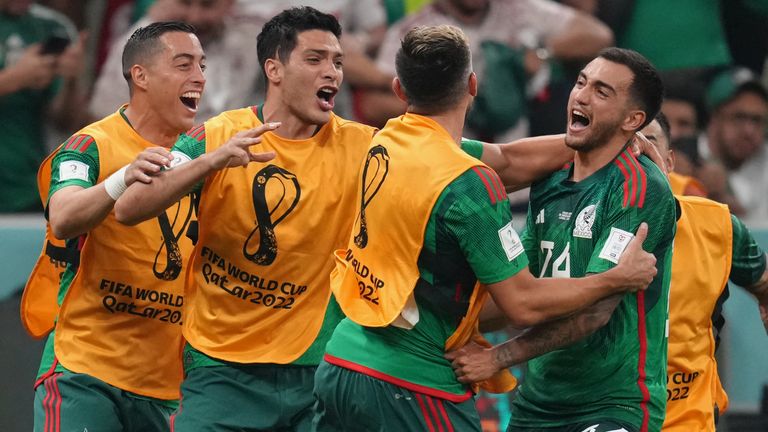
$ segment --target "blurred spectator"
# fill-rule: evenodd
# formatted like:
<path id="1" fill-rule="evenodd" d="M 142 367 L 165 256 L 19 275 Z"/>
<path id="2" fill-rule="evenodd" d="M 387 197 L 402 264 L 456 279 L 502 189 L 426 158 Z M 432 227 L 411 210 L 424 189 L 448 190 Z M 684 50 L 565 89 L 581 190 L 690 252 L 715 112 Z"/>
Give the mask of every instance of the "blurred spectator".
<path id="1" fill-rule="evenodd" d="M 450 24 L 461 27 L 469 37 L 473 56 L 473 67 L 479 78 L 479 93 L 468 121 L 467 135 L 491 141 L 508 141 L 528 133 L 524 119 L 528 92 L 536 93 L 525 85 L 535 81 L 534 87 L 547 81 L 547 61 L 550 57 L 558 59 L 585 59 L 593 57 L 601 49 L 613 42 L 611 31 L 592 16 L 548 0 L 435 0 L 432 4 L 390 27 L 378 57 L 377 63 L 381 71 L 394 74 L 394 56 L 402 36 L 408 29 L 418 25 Z M 378 126 L 391 117 L 401 114 L 405 108 L 391 91 L 367 92 L 361 106 L 365 118 Z M 541 72 L 541 80 L 527 78 Z"/>
<path id="2" fill-rule="evenodd" d="M 106 62 L 96 82 L 90 105 L 90 114 L 98 119 L 116 111 L 120 106 L 128 101 L 128 88 L 123 77 L 121 53 L 124 43 L 135 29 L 154 21 L 181 20 L 193 25 L 206 53 L 206 92 L 199 105 L 196 121 L 201 122 L 223 111 L 247 106 L 255 100 L 263 99 L 264 86 L 256 52 L 256 38 L 264 21 L 254 17 L 239 19 L 234 16 L 234 0 L 158 0 L 149 10 L 148 16 L 140 20 L 113 45 Z"/>
<path id="3" fill-rule="evenodd" d="M 47 120 L 51 120 L 53 125 L 71 131 L 78 127 L 83 119 L 78 118 L 79 108 L 84 103 L 77 79 L 82 71 L 83 38 L 79 37 L 72 23 L 64 16 L 50 9 L 35 4 L 30 0 L 0 0 L 0 126 L 4 135 L 0 147 L 0 212 L 17 212 L 41 210 L 37 188 L 36 176 L 38 167 L 47 152 L 45 136 Z"/>
<path id="4" fill-rule="evenodd" d="M 404 17 L 417 12 L 430 3 L 431 3 L 431 0 L 382 0 L 386 11 L 387 21 L 387 25 L 390 26 Z"/>
<path id="5" fill-rule="evenodd" d="M 699 150 L 703 159 L 719 162 L 725 168 L 727 175 L 727 183 L 722 191 L 722 196 L 716 196 L 705 175 L 698 174 L 710 193 L 711 198 L 729 205 L 733 213 L 749 220 L 768 219 L 768 202 L 765 198 L 765 194 L 768 189 L 768 153 L 765 142 L 766 130 L 768 123 L 768 92 L 750 71 L 744 68 L 734 68 L 727 70 L 716 76 L 709 86 L 706 93 L 706 103 L 710 118 L 705 132 L 699 139 Z"/>

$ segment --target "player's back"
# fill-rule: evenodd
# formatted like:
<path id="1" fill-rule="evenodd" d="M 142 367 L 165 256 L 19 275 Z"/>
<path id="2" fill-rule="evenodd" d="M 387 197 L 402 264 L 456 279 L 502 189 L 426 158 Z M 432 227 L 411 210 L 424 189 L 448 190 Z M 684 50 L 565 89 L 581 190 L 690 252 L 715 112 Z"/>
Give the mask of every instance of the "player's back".
<path id="1" fill-rule="evenodd" d="M 573 168 L 569 166 L 533 186 L 526 233 L 523 238 L 529 257 L 531 273 L 539 277 L 577 277 L 603 272 L 616 265 L 620 255 L 641 222 L 647 222 L 651 228 L 644 248 L 656 254 L 659 273 L 645 292 L 624 296 L 606 325 L 590 336 L 562 349 L 548 353 L 529 362 L 529 370 L 513 409 L 512 424 L 520 426 L 558 426 L 581 420 L 610 417 L 637 424 L 649 419 L 660 427 L 666 398 L 665 381 L 667 307 L 671 250 L 675 226 L 675 205 L 668 183 L 661 172 L 646 158 L 637 159 L 626 149 L 616 159 L 577 184 L 569 180 Z"/>

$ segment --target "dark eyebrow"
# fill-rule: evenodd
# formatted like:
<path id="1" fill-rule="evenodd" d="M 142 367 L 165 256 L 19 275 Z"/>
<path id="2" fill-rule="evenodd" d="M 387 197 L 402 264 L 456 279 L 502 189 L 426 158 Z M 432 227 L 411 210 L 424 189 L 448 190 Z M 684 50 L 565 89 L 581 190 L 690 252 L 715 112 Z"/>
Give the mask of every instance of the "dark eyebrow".
<path id="1" fill-rule="evenodd" d="M 594 84 L 595 86 L 609 91 L 613 94 L 615 95 L 616 91 L 614 87 L 607 83 L 601 80 L 594 80 Z M 579 71 L 579 78 L 584 78 L 582 79 L 588 80 L 588 78 L 584 73 L 582 70 L 580 73 Z"/>
<path id="2" fill-rule="evenodd" d="M 314 54 L 324 56 L 331 52 L 329 50 L 313 49 L 308 49 L 303 53 L 308 54 Z M 334 58 L 340 57 L 344 57 L 344 56 L 343 52 L 338 52 L 334 53 Z"/>
<path id="3" fill-rule="evenodd" d="M 173 58 L 174 61 L 180 58 L 183 58 L 189 60 L 194 60 L 194 55 L 187 53 L 182 53 L 175 55 Z M 201 58 L 201 60 L 205 60 L 206 58 L 204 54 Z"/>

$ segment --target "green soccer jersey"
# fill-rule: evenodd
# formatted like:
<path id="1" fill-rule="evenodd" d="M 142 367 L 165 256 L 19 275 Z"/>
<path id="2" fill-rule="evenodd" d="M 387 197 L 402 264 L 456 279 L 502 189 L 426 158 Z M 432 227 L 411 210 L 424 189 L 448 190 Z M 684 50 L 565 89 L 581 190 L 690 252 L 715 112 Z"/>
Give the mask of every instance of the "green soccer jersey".
<path id="1" fill-rule="evenodd" d="M 466 386 L 458 382 L 449 362 L 444 358 L 446 341 L 457 328 L 461 318 L 465 315 L 476 280 L 486 284 L 502 281 L 514 275 L 527 266 L 527 259 L 524 253 L 508 256 L 500 236 L 501 232 L 512 231 L 509 204 L 506 198 L 499 200 L 499 195 L 506 197 L 500 190 L 492 192 L 485 186 L 496 184 L 490 177 L 496 175 L 486 168 L 477 168 L 466 171 L 443 190 L 431 212 L 426 228 L 423 248 L 418 259 L 420 278 L 414 290 L 414 296 L 418 309 L 419 320 L 412 329 L 389 326 L 381 328 L 363 327 L 348 319 L 342 320 L 327 345 L 327 353 L 334 358 L 331 362 L 412 390 L 455 401 L 466 399 L 470 394 Z"/>
<path id="2" fill-rule="evenodd" d="M 530 263 L 530 271 L 537 277 L 579 277 L 608 270 L 616 265 L 622 252 L 642 222 L 648 222 L 650 232 L 643 247 L 656 256 L 658 273 L 646 291 L 624 296 L 606 325 L 587 338 L 529 361 L 526 377 L 513 404 L 511 425 L 522 427 L 555 427 L 601 418 L 611 418 L 636 425 L 639 430 L 644 423 L 651 430 L 660 430 L 664 418 L 666 395 L 666 363 L 669 287 L 672 246 L 676 223 L 676 206 L 668 183 L 663 173 L 646 157 L 635 158 L 629 149 L 624 149 L 617 158 L 587 178 L 577 183 L 571 182 L 572 168 L 571 164 L 532 186 L 527 225 L 523 240 Z"/>

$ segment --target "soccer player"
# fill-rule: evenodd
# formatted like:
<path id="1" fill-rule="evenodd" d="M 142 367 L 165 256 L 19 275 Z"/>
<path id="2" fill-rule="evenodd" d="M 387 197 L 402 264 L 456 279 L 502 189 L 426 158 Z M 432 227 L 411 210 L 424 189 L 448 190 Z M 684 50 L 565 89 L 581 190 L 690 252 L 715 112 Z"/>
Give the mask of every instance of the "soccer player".
<path id="1" fill-rule="evenodd" d="M 194 212 L 187 197 L 154 219 L 130 228 L 116 222 L 112 206 L 129 184 L 149 182 L 171 160 L 169 151 L 179 134 L 193 125 L 197 104 L 204 87 L 204 54 L 192 27 L 184 23 L 164 22 L 138 29 L 125 44 L 122 67 L 131 92 L 130 102 L 111 115 L 80 130 L 57 149 L 41 168 L 40 179 L 50 178 L 50 189 L 42 192 L 49 216 L 49 233 L 67 241 L 67 248 L 58 250 L 57 260 L 71 258 L 62 275 L 58 298 L 61 305 L 53 332 L 48 336 L 35 389 L 35 430 L 108 431 L 168 431 L 169 417 L 177 405 L 182 374 L 181 359 L 182 339 L 183 271 L 193 244 L 184 236 Z M 43 255 L 29 282 L 22 311 L 25 322 L 50 322 L 45 331 L 53 325 L 53 317 L 40 317 L 38 305 L 47 301 L 43 277 L 49 257 Z M 49 186 L 44 180 L 40 188 Z"/>
<path id="2" fill-rule="evenodd" d="M 661 105 L 662 85 L 656 72 L 646 59 L 632 51 L 610 47 L 581 71 L 569 99 L 566 144 L 577 151 L 573 163 L 532 186 L 526 233 L 523 237 L 532 272 L 543 277 L 574 277 L 602 272 L 616 265 L 619 256 L 640 222 L 648 222 L 652 228 L 644 246 L 657 257 L 658 273 L 646 291 L 609 297 L 581 313 L 530 329 L 520 337 L 491 349 L 470 345 L 450 355 L 461 382 L 480 380 L 497 370 L 539 356 L 528 363 L 528 373 L 513 404 L 509 431 L 549 430 L 598 432 L 624 429 L 631 432 L 660 429 L 664 416 L 666 393 L 667 306 L 672 244 L 675 228 L 675 203 L 663 173 L 645 157 L 634 158 L 628 147 L 633 135 L 652 120 Z"/>
<path id="3" fill-rule="evenodd" d="M 458 382 L 444 354 L 446 347 L 461 346 L 474 336 L 478 314 L 489 292 L 504 313 L 519 325 L 531 325 L 586 307 L 606 295 L 636 290 L 651 279 L 620 278 L 636 265 L 643 267 L 656 260 L 641 250 L 641 241 L 635 242 L 618 268 L 594 276 L 572 279 L 536 279 L 528 271 L 523 247 L 512 225 L 510 209 L 499 178 L 489 168 L 459 148 L 466 111 L 477 91 L 477 79 L 472 71 L 468 42 L 462 30 L 452 26 L 417 27 L 406 34 L 396 58 L 395 93 L 409 106 L 406 115 L 389 121 L 384 129 L 374 137 L 362 167 L 357 195 L 357 220 L 346 248 L 336 252 L 337 264 L 331 283 L 335 296 L 348 318 L 340 322 L 328 343 L 325 360 L 318 368 L 314 386 L 318 400 L 314 426 L 317 431 L 443 430 L 480 431 L 480 423 L 470 388 Z"/>
<path id="4" fill-rule="evenodd" d="M 728 295 L 728 280 L 745 288 L 758 299 L 764 325 L 768 325 L 766 313 L 768 302 L 768 273 L 766 269 L 766 256 L 743 223 L 729 212 L 728 206 L 704 198 L 676 195 L 680 212 L 674 244 L 670 290 L 669 318 L 670 322 L 667 367 L 667 400 L 666 415 L 662 430 L 670 432 L 707 431 L 715 432 L 716 418 L 728 408 L 728 399 L 719 378 L 715 353 L 723 323 L 721 308 Z M 655 120 L 643 129 L 643 134 L 658 146 L 661 153 L 671 155 L 667 162 L 671 172 L 674 168 L 674 154 L 669 148 L 670 136 L 669 126 L 660 113 Z"/>
<path id="5" fill-rule="evenodd" d="M 351 228 L 357 167 L 362 159 L 375 129 L 340 118 L 333 113 L 334 99 L 343 78 L 343 54 L 338 40 L 342 31 L 335 17 L 308 7 L 287 9 L 269 20 L 257 38 L 257 52 L 268 86 L 264 104 L 225 112 L 184 134 L 172 150 L 177 165 L 141 187 L 131 187 L 116 206 L 117 219 L 132 223 L 163 211 L 167 205 L 195 188 L 200 191 L 199 237 L 191 258 L 183 331 L 188 343 L 184 350 L 185 379 L 182 386 L 182 404 L 172 423 L 175 431 L 264 430 L 308 430 L 311 417 L 313 377 L 331 330 L 340 319 L 339 307 L 331 303 L 328 276 L 332 267 L 331 250 L 342 247 Z M 264 153 L 253 154 L 248 147 L 259 142 Z"/>

